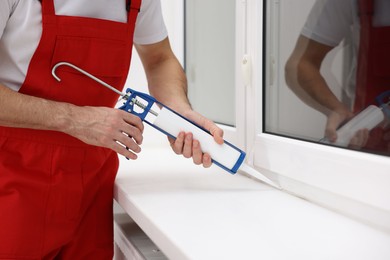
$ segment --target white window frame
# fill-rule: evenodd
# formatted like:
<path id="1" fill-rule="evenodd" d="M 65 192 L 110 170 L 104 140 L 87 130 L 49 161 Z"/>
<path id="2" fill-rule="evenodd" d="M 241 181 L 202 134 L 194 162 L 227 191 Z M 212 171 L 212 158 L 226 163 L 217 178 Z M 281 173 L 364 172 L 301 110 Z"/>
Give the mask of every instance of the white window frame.
<path id="1" fill-rule="evenodd" d="M 230 142 L 245 150 L 246 144 L 246 105 L 246 94 L 244 82 L 243 78 L 242 67 L 243 57 L 246 55 L 247 49 L 246 10 L 246 5 L 245 1 L 236 1 L 236 40 L 235 44 L 236 48 L 235 58 L 236 62 L 235 67 L 235 109 L 236 113 L 235 117 L 236 123 L 235 127 L 230 127 L 223 125 L 219 125 L 224 131 L 224 138 Z"/>
<path id="2" fill-rule="evenodd" d="M 245 101 L 241 92 L 246 92 L 246 109 L 245 118 L 246 148 L 249 152 L 247 160 L 257 169 L 277 181 L 283 189 L 295 195 L 327 207 L 364 222 L 381 228 L 390 231 L 390 157 L 365 153 L 287 138 L 263 132 L 263 107 L 262 103 L 263 71 L 263 1 L 253 0 L 237 1 L 239 13 L 247 14 L 243 16 L 246 26 L 246 39 L 244 44 L 238 46 L 241 50 L 238 55 L 248 53 L 252 59 L 253 73 L 251 83 L 245 91 L 241 91 L 243 82 L 237 82 L 238 94 L 238 103 Z M 238 113 L 242 113 L 242 107 L 237 107 Z M 238 27 L 243 26 L 238 20 Z M 237 128 L 242 127 L 243 121 Z M 242 76 L 237 78 L 242 80 Z"/>

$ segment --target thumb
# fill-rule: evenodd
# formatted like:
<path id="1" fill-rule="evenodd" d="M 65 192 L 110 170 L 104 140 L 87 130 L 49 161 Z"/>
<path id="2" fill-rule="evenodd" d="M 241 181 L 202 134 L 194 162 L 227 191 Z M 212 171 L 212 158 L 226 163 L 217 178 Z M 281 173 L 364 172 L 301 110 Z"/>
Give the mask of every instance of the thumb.
<path id="1" fill-rule="evenodd" d="M 223 135 L 223 130 L 220 128 L 216 126 L 212 128 L 210 132 L 212 135 L 216 143 L 221 144 L 225 143 L 224 142 Z"/>

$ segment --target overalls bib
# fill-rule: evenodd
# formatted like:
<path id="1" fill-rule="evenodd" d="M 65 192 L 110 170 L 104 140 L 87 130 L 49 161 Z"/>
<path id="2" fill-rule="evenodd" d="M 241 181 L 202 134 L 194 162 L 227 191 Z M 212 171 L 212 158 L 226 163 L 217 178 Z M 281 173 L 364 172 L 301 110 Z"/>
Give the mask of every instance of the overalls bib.
<path id="1" fill-rule="evenodd" d="M 0 127 L 0 259 L 52 259 L 56 257 L 63 259 L 113 259 L 113 227 L 112 210 L 114 181 L 118 167 L 118 158 L 116 153 L 109 149 L 88 145 L 68 135 L 59 132 L 5 127 Z M 135 23 L 142 0 L 123 1 L 123 8 L 130 5 L 127 23 L 99 19 L 56 15 L 53 0 L 42 0 L 42 36 L 30 63 L 25 80 L 20 90 L 21 93 L 82 106 L 103 106 L 114 107 L 119 96 L 71 68 L 62 66 L 57 69 L 57 74 L 62 80 L 58 83 L 51 74 L 52 66 L 61 61 L 66 61 L 74 64 L 121 90 L 125 84 L 130 64 Z"/>
<path id="2" fill-rule="evenodd" d="M 374 5 L 374 0 L 359 0 L 360 32 L 360 37 L 357 74 L 356 89 L 356 95 L 354 107 L 354 111 L 358 112 L 372 104 L 378 105 L 374 102 L 378 95 L 390 90 L 390 26 L 380 27 L 373 27 Z M 384 138 L 383 128 L 377 127 L 371 131 L 369 141 L 366 147 L 368 150 L 390 153 L 387 142 Z"/>

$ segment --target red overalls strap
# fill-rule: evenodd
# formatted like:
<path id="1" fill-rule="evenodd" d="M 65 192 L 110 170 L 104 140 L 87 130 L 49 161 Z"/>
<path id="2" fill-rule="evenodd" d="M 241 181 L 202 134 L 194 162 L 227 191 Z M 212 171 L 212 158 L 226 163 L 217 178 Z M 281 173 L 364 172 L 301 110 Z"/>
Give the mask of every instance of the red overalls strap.
<path id="1" fill-rule="evenodd" d="M 358 0 L 360 21 L 360 37 L 358 59 L 358 64 L 356 86 L 356 94 L 354 107 L 354 111 L 358 112 L 372 104 L 376 104 L 376 97 L 390 89 L 390 26 L 380 27 L 373 26 L 373 18 L 375 15 L 374 0 Z M 363 150 L 371 152 L 390 155 L 390 147 L 389 140 L 385 139 L 386 133 L 382 127 L 377 127 L 370 131 L 370 136 Z"/>
<path id="2" fill-rule="evenodd" d="M 378 27 L 373 26 L 374 8 L 374 0 L 358 0 L 359 5 L 360 27 L 360 41 L 359 46 L 356 91 L 356 95 L 354 109 L 355 112 L 359 112 L 371 104 L 375 104 L 375 98 L 380 94 L 390 89 L 390 26 Z"/>
<path id="3" fill-rule="evenodd" d="M 51 259 L 57 255 L 61 255 L 62 259 L 112 259 L 113 248 L 112 216 L 113 186 L 118 166 L 117 154 L 105 148 L 91 146 L 60 132 L 16 128 L 0 127 L 0 259 Z M 53 100 L 84 106 L 114 106 L 118 98 L 116 94 L 90 79 L 67 67 L 59 67 L 57 73 L 61 78 L 61 82 L 56 82 L 51 73 L 52 68 L 57 62 L 64 61 L 69 62 L 95 75 L 120 90 L 123 88 L 129 71 L 135 22 L 141 5 L 141 0 L 132 0 L 127 23 L 123 23 L 99 19 L 56 15 L 53 0 L 42 0 L 42 36 L 30 63 L 25 80 L 20 90 L 21 93 Z M 123 0 L 125 9 L 127 1 Z"/>

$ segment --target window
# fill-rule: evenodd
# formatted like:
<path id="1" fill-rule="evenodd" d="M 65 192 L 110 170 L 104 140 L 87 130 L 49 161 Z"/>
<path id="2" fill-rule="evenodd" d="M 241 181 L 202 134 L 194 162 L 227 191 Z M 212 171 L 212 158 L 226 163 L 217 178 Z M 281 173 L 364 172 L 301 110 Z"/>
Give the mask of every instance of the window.
<path id="1" fill-rule="evenodd" d="M 254 75 L 251 92 L 248 96 L 255 97 L 250 106 L 254 107 L 252 115 L 246 115 L 257 119 L 256 130 L 253 146 L 254 166 L 280 181 L 283 188 L 299 196 L 318 203 L 369 223 L 390 229 L 390 157 L 322 145 L 311 141 L 318 141 L 324 128 L 325 120 L 324 116 L 313 110 L 309 110 L 288 92 L 284 78 L 284 67 L 286 60 L 294 45 L 307 15 L 316 0 L 301 0 L 297 1 L 277 0 L 267 0 L 262 3 L 255 1 L 247 1 L 248 7 L 248 24 L 257 24 L 250 29 L 247 35 L 257 35 L 249 40 L 251 54 L 254 59 Z M 333 66 L 333 71 L 327 72 L 335 76 L 335 82 L 340 82 L 342 67 Z M 333 62 L 344 55 L 342 48 L 334 50 L 333 59 L 324 62 Z M 248 124 L 248 129 L 255 126 Z"/>
<path id="2" fill-rule="evenodd" d="M 323 134 L 325 117 L 317 111 L 310 110 L 294 96 L 286 90 L 284 66 L 307 15 L 316 0 L 302 0 L 292 1 L 282 0 L 210 1 L 187 0 L 185 9 L 186 21 L 186 67 L 191 89 L 196 89 L 196 93 L 190 93 L 191 101 L 195 109 L 223 125 L 226 139 L 239 146 L 247 152 L 247 162 L 261 172 L 277 182 L 288 192 L 373 225 L 390 230 L 390 161 L 389 157 L 335 147 L 317 143 Z M 348 54 L 342 47 L 333 51 L 333 56 L 324 62 L 339 64 L 338 60 Z M 334 76 L 335 83 L 339 84 L 344 69 L 339 65 L 335 65 L 328 73 Z M 291 107 L 298 109 L 295 113 L 302 116 L 291 115 L 292 111 Z M 206 102 L 210 106 L 201 110 Z M 231 42 L 225 46 L 220 46 L 227 41 Z M 285 43 L 290 44 L 288 48 L 283 47 Z M 230 33 L 224 30 L 231 27 Z M 198 77 L 202 77 L 202 81 L 197 81 Z M 293 98 L 295 103 L 289 103 Z M 236 64 L 230 68 L 231 63 Z"/>

